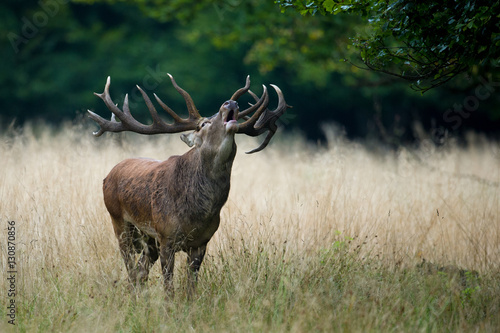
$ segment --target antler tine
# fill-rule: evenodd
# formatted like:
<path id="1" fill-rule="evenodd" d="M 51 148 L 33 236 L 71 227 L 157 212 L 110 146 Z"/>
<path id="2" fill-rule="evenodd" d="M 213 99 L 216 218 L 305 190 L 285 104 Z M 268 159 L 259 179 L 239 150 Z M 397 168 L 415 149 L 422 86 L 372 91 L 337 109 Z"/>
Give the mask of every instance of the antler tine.
<path id="1" fill-rule="evenodd" d="M 254 126 L 255 128 L 259 130 L 263 128 L 267 125 L 268 126 L 272 125 L 276 126 L 275 123 L 277 119 L 283 115 L 287 108 L 291 108 L 292 107 L 287 105 L 282 92 L 278 86 L 271 84 L 278 96 L 278 105 L 274 111 L 267 110 L 263 114 L 257 121 Z"/>
<path id="2" fill-rule="evenodd" d="M 110 127 L 108 126 L 116 127 L 116 129 L 118 129 L 121 124 L 122 123 L 115 122 L 117 121 L 113 119 L 114 117 L 114 113 L 112 116 L 111 122 L 101 117 L 93 112 L 89 110 L 86 111 L 90 114 L 88 116 L 97 123 L 100 127 L 99 131 L 98 131 L 93 132 L 93 135 L 97 137 L 101 136 L 106 131 L 105 127 Z M 110 130 L 116 132 L 117 130 Z"/>
<path id="3" fill-rule="evenodd" d="M 175 83 L 172 76 L 170 76 L 175 87 L 184 97 L 188 106 L 189 118 L 182 119 L 155 95 L 160 104 L 174 119 L 174 124 L 166 124 L 159 116 L 155 108 L 147 94 L 138 86 L 137 87 L 144 99 L 153 120 L 152 125 L 146 125 L 139 122 L 131 115 L 129 107 L 128 94 L 124 97 L 123 112 L 112 100 L 109 93 L 110 78 L 108 76 L 104 91 L 102 94 L 93 93 L 102 99 L 107 107 L 112 112 L 112 116 L 111 120 L 106 120 L 88 109 L 89 117 L 95 121 L 100 127 L 99 131 L 92 133 L 97 137 L 101 135 L 106 131 L 111 132 L 132 131 L 141 134 L 146 134 L 148 135 L 166 133 L 176 133 L 195 129 L 199 120 L 201 117 L 196 109 L 190 96 Z M 115 116 L 121 121 L 116 121 Z"/>
<path id="4" fill-rule="evenodd" d="M 201 116 L 198 111 L 191 97 L 186 91 L 179 87 L 171 74 L 167 73 L 167 74 L 170 78 L 175 89 L 182 95 L 185 100 L 188 109 L 189 117 L 189 118 L 193 120 L 195 119 L 197 120 L 201 118 Z"/>
<path id="5" fill-rule="evenodd" d="M 123 112 L 118 107 L 112 100 L 109 93 L 110 81 L 110 76 L 108 76 L 107 79 L 105 86 L 104 92 L 99 94 L 94 92 L 94 96 L 95 95 L 102 99 L 110 111 L 122 121 L 126 119 L 128 115 L 129 116 L 131 117 L 130 113 L 127 114 Z M 127 112 L 128 110 L 128 99 L 126 94 L 127 106 Z"/>
<path id="6" fill-rule="evenodd" d="M 270 129 L 265 139 L 261 144 L 260 146 L 254 149 L 244 153 L 248 154 L 252 154 L 258 152 L 262 150 L 266 147 L 275 133 L 277 129 L 276 127 L 274 130 Z"/>
<path id="7" fill-rule="evenodd" d="M 248 75 L 246 79 L 246 83 L 244 87 L 241 88 L 236 91 L 231 98 L 231 100 L 236 101 L 243 95 L 247 92 L 249 92 L 254 98 L 256 102 L 256 104 L 250 104 L 251 106 L 245 110 L 239 112 L 239 118 L 247 120 L 248 119 L 247 115 L 253 112 L 260 107 L 264 100 L 265 95 L 263 93 L 263 95 L 259 100 L 254 93 L 249 90 L 250 86 L 250 76 Z"/>
<path id="8" fill-rule="evenodd" d="M 109 93 L 110 81 L 110 76 L 108 76 L 103 93 L 93 93 L 103 100 L 105 104 L 112 113 L 112 117 L 110 121 L 106 120 L 89 110 L 89 117 L 98 123 L 101 128 L 99 131 L 92 133 L 97 137 L 107 131 L 114 132 L 119 132 L 127 130 L 137 131 L 143 125 L 135 120 L 130 113 L 128 105 L 128 94 L 125 95 L 124 104 L 124 111 L 120 110 L 116 104 L 112 100 Z M 117 122 L 114 116 L 118 117 L 121 122 Z"/>
<path id="9" fill-rule="evenodd" d="M 256 110 L 263 105 L 264 102 L 267 97 L 267 93 L 262 95 L 260 99 L 250 90 L 247 91 L 250 93 L 257 103 L 253 104 L 249 103 L 251 106 L 245 110 L 239 112 L 239 118 L 248 119 L 247 115 L 250 114 Z"/>
<path id="10" fill-rule="evenodd" d="M 185 120 L 180 117 L 169 107 L 154 93 L 155 98 L 160 105 L 176 122 L 181 122 Z"/>
<path id="11" fill-rule="evenodd" d="M 258 107 L 259 102 L 248 109 L 255 109 L 256 105 L 258 108 L 256 112 L 247 120 L 240 124 L 239 128 L 238 133 L 243 133 L 248 134 L 247 131 L 252 132 L 253 127 L 261 115 L 266 109 L 268 105 L 269 101 L 269 95 L 268 97 L 267 87 L 263 84 L 263 95 L 259 101 L 262 101 Z M 247 109 L 238 116 L 240 117 L 244 116 L 249 113 Z"/>
<path id="12" fill-rule="evenodd" d="M 153 126 L 156 127 L 164 127 L 167 125 L 159 116 L 157 112 L 148 95 L 137 85 L 136 86 L 137 88 L 140 92 L 147 106 L 153 120 Z"/>
<path id="13" fill-rule="evenodd" d="M 247 75 L 246 82 L 245 86 L 239 89 L 235 92 L 231 98 L 231 100 L 236 101 L 237 101 L 237 99 L 248 91 L 250 87 L 250 75 Z"/>
<path id="14" fill-rule="evenodd" d="M 276 121 L 281 117 L 289 106 L 287 105 L 282 92 L 276 85 L 271 85 L 277 93 L 279 101 L 276 109 L 272 111 L 267 109 L 268 103 L 268 97 L 259 110 L 263 109 L 256 120 L 254 116 L 258 113 L 257 112 L 249 119 L 240 126 L 238 133 L 244 133 L 250 136 L 257 136 L 267 131 L 269 131 L 265 139 L 260 146 L 246 153 L 249 154 L 261 151 L 267 146 L 277 129 Z M 257 100 L 257 96 L 250 92 L 253 98 Z"/>

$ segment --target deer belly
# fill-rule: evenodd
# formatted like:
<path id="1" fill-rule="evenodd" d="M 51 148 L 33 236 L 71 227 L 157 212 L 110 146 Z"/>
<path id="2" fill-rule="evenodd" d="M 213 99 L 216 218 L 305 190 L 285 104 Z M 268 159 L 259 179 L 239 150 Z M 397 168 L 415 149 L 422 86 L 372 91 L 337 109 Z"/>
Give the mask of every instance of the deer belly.
<path id="1" fill-rule="evenodd" d="M 152 225 L 152 221 L 138 221 L 136 220 L 125 211 L 123 215 L 124 222 L 125 221 L 135 226 L 142 232 L 147 235 L 156 239 L 158 239 L 158 234 L 156 230 Z"/>

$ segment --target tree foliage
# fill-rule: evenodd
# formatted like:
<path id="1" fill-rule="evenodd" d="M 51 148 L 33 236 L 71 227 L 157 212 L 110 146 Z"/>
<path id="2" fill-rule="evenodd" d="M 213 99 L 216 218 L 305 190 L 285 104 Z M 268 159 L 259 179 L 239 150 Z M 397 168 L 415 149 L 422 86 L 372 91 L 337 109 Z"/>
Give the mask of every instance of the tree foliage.
<path id="1" fill-rule="evenodd" d="M 161 0 L 76 0 L 82 3 L 91 3 L 128 4 L 136 7 L 146 16 L 161 22 L 178 22 L 184 27 L 181 38 L 185 42 L 196 47 L 208 41 L 218 50 L 232 50 L 243 48 L 242 61 L 248 65 L 256 65 L 262 75 L 284 67 L 296 76 L 296 82 L 324 86 L 332 73 L 349 71 L 351 67 L 342 62 L 348 51 L 344 46 L 349 42 L 348 35 L 356 33 L 361 23 L 357 17 L 320 18 L 305 17 L 293 12 L 281 14 L 278 6 L 270 1 L 250 0 L 202 0 L 198 1 L 186 0 L 169 1 Z M 345 31 L 341 35 L 338 31 Z"/>
<path id="2" fill-rule="evenodd" d="M 122 103 L 125 92 L 129 94 L 132 111 L 142 121 L 148 122 L 148 113 L 135 85 L 139 84 L 148 93 L 156 92 L 173 108 L 182 112 L 186 106 L 171 85 L 165 73 L 172 72 L 180 85 L 192 94 L 202 114 L 209 114 L 238 87 L 242 85 L 247 74 L 251 74 L 254 89 L 259 93 L 259 83 L 275 83 L 286 93 L 288 104 L 295 106 L 288 111 L 284 120 L 289 128 L 298 127 L 314 140 L 321 136 L 319 124 L 332 121 L 342 124 L 350 137 L 373 137 L 383 131 L 404 140 L 411 140 L 413 123 L 420 120 L 427 131 L 436 126 L 449 126 L 446 120 L 460 118 L 459 132 L 471 128 L 493 130 L 498 127 L 500 115 L 497 79 L 489 74 L 481 74 L 488 68 L 478 63 L 471 69 L 478 75 L 431 91 L 423 96 L 413 93 L 400 78 L 359 68 L 363 60 L 359 55 L 374 52 L 367 38 L 378 23 L 365 19 L 375 11 L 366 6 L 366 14 L 359 15 L 354 5 L 338 15 L 323 5 L 334 2 L 308 2 L 304 12 L 293 10 L 280 11 L 280 7 L 271 1 L 249 0 L 174 0 L 43 0 L 36 2 L 6 0 L 0 4 L 0 30 L 6 38 L 1 40 L 4 52 L 0 53 L 0 84 L 6 89 L 0 90 L 0 119 L 8 121 L 14 118 L 20 121 L 40 118 L 59 122 L 91 109 L 104 116 L 109 113 L 91 92 L 101 92 L 107 76 L 112 76 L 111 94 L 115 103 Z M 470 116 L 453 105 L 465 103 L 464 96 L 474 95 L 479 83 L 485 80 L 492 83 L 485 89 L 480 87 L 480 103 L 471 105 L 476 112 Z M 385 58 L 383 70 L 396 70 L 405 65 L 403 60 L 377 54 L 368 64 L 379 66 Z M 397 45 L 397 41 L 392 35 L 383 40 Z M 310 15 L 321 10 L 324 15 Z M 397 52 L 389 47 L 385 52 Z"/>
<path id="3" fill-rule="evenodd" d="M 378 71 L 399 77 L 416 83 L 414 87 L 423 91 L 441 85 L 463 72 L 476 73 L 486 73 L 496 69 L 499 65 L 500 53 L 500 3 L 480 0 L 454 0 L 432 1 L 397 0 L 376 0 L 322 1 L 282 0 L 277 2 L 283 10 L 293 9 L 303 15 L 355 14 L 362 17 L 370 23 L 365 30 L 351 38 L 353 44 L 359 51 L 360 58 L 367 69 Z"/>

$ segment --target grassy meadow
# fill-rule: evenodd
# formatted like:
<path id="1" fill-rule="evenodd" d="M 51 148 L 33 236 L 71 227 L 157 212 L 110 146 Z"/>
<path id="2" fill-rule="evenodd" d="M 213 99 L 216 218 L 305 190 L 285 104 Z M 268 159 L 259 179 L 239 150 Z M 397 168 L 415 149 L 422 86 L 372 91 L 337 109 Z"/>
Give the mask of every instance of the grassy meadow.
<path id="1" fill-rule="evenodd" d="M 190 301 L 186 296 L 185 253 L 177 254 L 175 274 L 175 297 L 165 301 L 158 261 L 151 271 L 148 287 L 135 293 L 129 291 L 125 269 L 102 197 L 102 180 L 114 165 L 128 157 L 148 157 L 163 159 L 189 150 L 175 135 L 148 137 L 137 135 L 107 135 L 94 139 L 90 128 L 80 125 L 69 125 L 62 131 L 47 126 L 27 127 L 21 132 L 12 131 L 2 134 L 0 144 L 0 198 L 1 332 L 308 332 L 313 331 L 378 332 L 500 332 L 500 146 L 472 135 L 467 146 L 459 147 L 450 140 L 447 145 L 437 148 L 423 141 L 419 148 L 394 151 L 367 148 L 328 131 L 328 147 L 318 147 L 306 142 L 298 135 L 280 136 L 261 153 L 247 155 L 243 153 L 259 143 L 243 136 L 237 136 L 238 150 L 233 169 L 230 196 L 221 213 L 221 225 L 208 247 L 208 253 L 202 266 L 196 295 Z M 15 297 L 10 296 L 8 233 L 9 221 L 15 221 Z M 9 303 L 15 301 L 15 326 L 9 324 Z"/>

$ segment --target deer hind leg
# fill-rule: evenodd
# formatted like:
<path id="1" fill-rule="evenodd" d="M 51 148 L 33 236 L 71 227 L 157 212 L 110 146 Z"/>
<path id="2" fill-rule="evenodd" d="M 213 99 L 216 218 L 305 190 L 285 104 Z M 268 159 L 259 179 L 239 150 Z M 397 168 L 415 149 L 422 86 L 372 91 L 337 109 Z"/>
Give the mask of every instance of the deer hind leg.
<path id="1" fill-rule="evenodd" d="M 188 297 L 192 297 L 193 293 L 194 293 L 198 277 L 198 274 L 206 252 L 206 245 L 196 248 L 191 248 L 188 252 L 187 260 L 188 280 Z"/>
<path id="2" fill-rule="evenodd" d="M 117 237 L 119 245 L 121 255 L 124 261 L 128 274 L 130 282 L 135 285 L 137 278 L 137 274 L 135 262 L 134 234 L 134 226 L 128 222 L 124 221 L 123 218 L 116 218 L 112 217 L 112 221 L 116 237 Z"/>
<path id="3" fill-rule="evenodd" d="M 144 235 L 142 239 L 142 253 L 137 265 L 138 269 L 138 274 L 137 279 L 138 277 L 139 282 L 143 284 L 147 282 L 150 269 L 155 263 L 159 256 L 159 251 L 156 239 L 152 237 Z"/>

